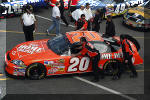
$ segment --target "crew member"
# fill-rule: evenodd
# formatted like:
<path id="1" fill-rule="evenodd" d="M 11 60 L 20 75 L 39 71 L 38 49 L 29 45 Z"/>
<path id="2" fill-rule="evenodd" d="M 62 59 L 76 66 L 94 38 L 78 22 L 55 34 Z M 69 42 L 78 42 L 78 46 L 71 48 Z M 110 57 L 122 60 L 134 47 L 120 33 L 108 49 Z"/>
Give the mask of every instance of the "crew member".
<path id="1" fill-rule="evenodd" d="M 106 28 L 105 33 L 103 36 L 107 37 L 111 37 L 115 36 L 116 32 L 115 31 L 115 26 L 112 20 L 112 18 L 109 14 L 109 16 L 107 16 Z"/>
<path id="2" fill-rule="evenodd" d="M 35 31 L 36 33 L 37 27 L 37 21 L 33 13 L 32 14 L 32 9 L 28 4 L 25 9 L 25 13 L 21 16 L 21 24 L 23 25 L 23 29 L 25 36 L 25 40 L 28 41 L 33 41 L 34 40 L 33 35 L 33 31 Z"/>
<path id="3" fill-rule="evenodd" d="M 101 10 L 97 9 L 93 20 L 92 27 L 92 31 L 94 31 L 99 32 L 100 28 L 100 26 L 101 20 L 102 20 L 100 16 L 102 15 L 100 15 L 100 11 Z"/>
<path id="4" fill-rule="evenodd" d="M 100 59 L 100 54 L 98 50 L 94 48 L 94 46 L 92 44 L 88 43 L 85 37 L 81 37 L 80 39 L 81 47 L 78 47 L 83 49 L 78 53 L 74 55 L 72 55 L 72 57 L 82 55 L 83 56 L 87 56 L 85 55 L 89 56 L 92 62 L 92 69 L 93 71 L 94 79 L 91 80 L 94 82 L 98 82 L 99 80 L 99 71 L 101 75 L 101 78 L 104 78 L 104 74 L 103 70 L 100 70 L 99 66 L 98 68 L 98 63 Z"/>
<path id="5" fill-rule="evenodd" d="M 125 37 L 124 35 L 120 35 L 120 45 L 121 45 L 124 58 L 124 63 L 128 66 L 131 71 L 130 77 L 132 78 L 137 77 L 138 74 L 137 73 L 135 67 L 132 62 L 133 52 L 132 48 L 131 47 L 131 46 L 128 41 Z"/>
<path id="6" fill-rule="evenodd" d="M 86 15 L 82 14 L 80 20 L 79 18 L 75 25 L 76 26 L 76 30 L 83 31 L 87 30 L 88 23 L 85 18 L 85 16 Z"/>
<path id="7" fill-rule="evenodd" d="M 91 29 L 91 24 L 93 17 L 92 12 L 90 6 L 90 4 L 88 3 L 86 3 L 85 13 L 86 19 L 88 23 L 88 24 L 87 28 L 89 32 Z"/>
<path id="8" fill-rule="evenodd" d="M 52 10 L 52 17 L 53 23 L 49 28 L 47 31 L 48 35 L 50 35 L 50 33 L 56 26 L 56 36 L 60 35 L 60 11 L 58 7 L 61 5 L 59 4 L 61 3 L 57 2 L 56 3 Z"/>
<path id="9" fill-rule="evenodd" d="M 69 25 L 64 15 L 64 10 L 65 12 L 64 5 L 64 0 L 60 0 L 60 4 L 59 8 L 60 10 L 61 18 L 68 28 L 68 24 Z"/>
<path id="10" fill-rule="evenodd" d="M 127 68 L 128 66 L 131 71 L 130 77 L 132 78 L 133 76 L 133 78 L 138 76 L 137 72 L 136 71 L 135 67 L 132 62 L 133 52 L 132 48 L 130 44 L 127 39 L 127 36 L 125 35 L 120 35 L 120 42 L 119 40 L 114 38 L 116 41 L 117 42 L 110 42 L 106 41 L 108 42 L 104 41 L 105 42 L 108 44 L 117 45 L 122 47 L 122 49 L 124 60 L 125 65 L 127 65 Z M 122 72 L 122 70 L 120 70 L 121 72 L 120 72 L 117 74 L 119 79 L 120 77 Z"/>

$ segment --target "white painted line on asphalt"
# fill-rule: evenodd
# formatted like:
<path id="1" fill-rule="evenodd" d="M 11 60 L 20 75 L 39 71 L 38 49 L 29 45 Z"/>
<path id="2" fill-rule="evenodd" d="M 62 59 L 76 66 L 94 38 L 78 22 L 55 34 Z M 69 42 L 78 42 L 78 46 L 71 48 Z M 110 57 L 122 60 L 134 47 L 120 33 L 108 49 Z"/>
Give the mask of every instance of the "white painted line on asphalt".
<path id="1" fill-rule="evenodd" d="M 120 92 L 118 92 L 116 91 L 101 85 L 96 83 L 94 83 L 83 78 L 77 77 L 78 76 L 74 77 L 74 78 L 84 82 L 90 84 L 94 86 L 102 89 L 109 92 L 120 96 L 129 100 L 136 100 L 136 99 L 128 96 Z"/>
<path id="2" fill-rule="evenodd" d="M 36 15 L 34 15 L 40 18 L 42 18 L 46 20 L 52 21 L 53 20 L 42 16 Z M 69 26 L 74 28 L 76 26 L 70 25 Z M 66 24 L 62 22 L 61 22 L 60 23 L 64 25 Z"/>

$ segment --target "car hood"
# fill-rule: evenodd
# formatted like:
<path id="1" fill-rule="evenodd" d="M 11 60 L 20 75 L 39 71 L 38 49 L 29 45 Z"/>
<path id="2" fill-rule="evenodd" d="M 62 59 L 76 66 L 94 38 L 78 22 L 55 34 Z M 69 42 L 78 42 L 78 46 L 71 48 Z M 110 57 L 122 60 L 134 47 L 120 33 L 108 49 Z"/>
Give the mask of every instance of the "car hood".
<path id="1" fill-rule="evenodd" d="M 11 59 L 11 60 L 16 59 L 28 59 L 33 58 L 33 57 L 38 59 L 40 56 L 40 58 L 44 56 L 45 55 L 51 54 L 49 55 L 53 56 L 52 55 L 56 56 L 56 54 L 47 47 L 47 43 L 48 39 L 43 39 L 45 40 L 39 40 L 27 42 L 22 43 L 18 45 L 11 50 L 10 49 L 9 55 Z"/>

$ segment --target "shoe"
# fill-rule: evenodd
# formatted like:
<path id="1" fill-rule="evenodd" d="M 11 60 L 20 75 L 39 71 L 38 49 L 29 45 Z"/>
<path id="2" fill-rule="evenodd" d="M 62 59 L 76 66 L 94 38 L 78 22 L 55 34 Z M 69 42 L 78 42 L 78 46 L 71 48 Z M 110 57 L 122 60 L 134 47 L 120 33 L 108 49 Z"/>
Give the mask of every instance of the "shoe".
<path id="1" fill-rule="evenodd" d="M 120 78 L 116 75 L 112 77 L 112 80 L 119 80 Z"/>
<path id="2" fill-rule="evenodd" d="M 104 76 L 100 76 L 100 79 L 104 79 L 106 77 Z"/>
<path id="3" fill-rule="evenodd" d="M 49 31 L 47 29 L 46 33 L 47 31 L 47 35 L 50 35 Z"/>
<path id="4" fill-rule="evenodd" d="M 98 82 L 99 80 L 100 79 L 95 79 L 95 78 L 90 81 L 94 82 Z"/>
<path id="5" fill-rule="evenodd" d="M 137 78 L 139 76 L 136 74 L 131 73 L 130 76 L 130 78 Z"/>
<path id="6" fill-rule="evenodd" d="M 68 25 L 70 24 L 66 24 L 66 27 L 70 26 Z"/>

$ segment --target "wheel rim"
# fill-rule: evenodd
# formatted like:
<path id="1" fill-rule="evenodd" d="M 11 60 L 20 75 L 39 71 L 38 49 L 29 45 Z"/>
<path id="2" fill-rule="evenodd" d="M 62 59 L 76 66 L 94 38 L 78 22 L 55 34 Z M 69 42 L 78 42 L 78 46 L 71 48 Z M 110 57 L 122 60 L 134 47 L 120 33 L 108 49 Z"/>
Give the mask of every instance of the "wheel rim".
<path id="1" fill-rule="evenodd" d="M 105 73 L 105 74 L 109 75 L 113 75 L 117 73 L 118 72 L 118 68 L 113 68 L 116 67 L 112 65 L 115 65 L 116 62 L 111 62 L 107 64 L 104 71 Z"/>
<path id="2" fill-rule="evenodd" d="M 40 67 L 36 65 L 34 67 L 33 65 L 29 71 L 29 77 L 33 79 L 39 79 L 43 77 L 45 72 L 43 71 L 45 70 Z"/>

